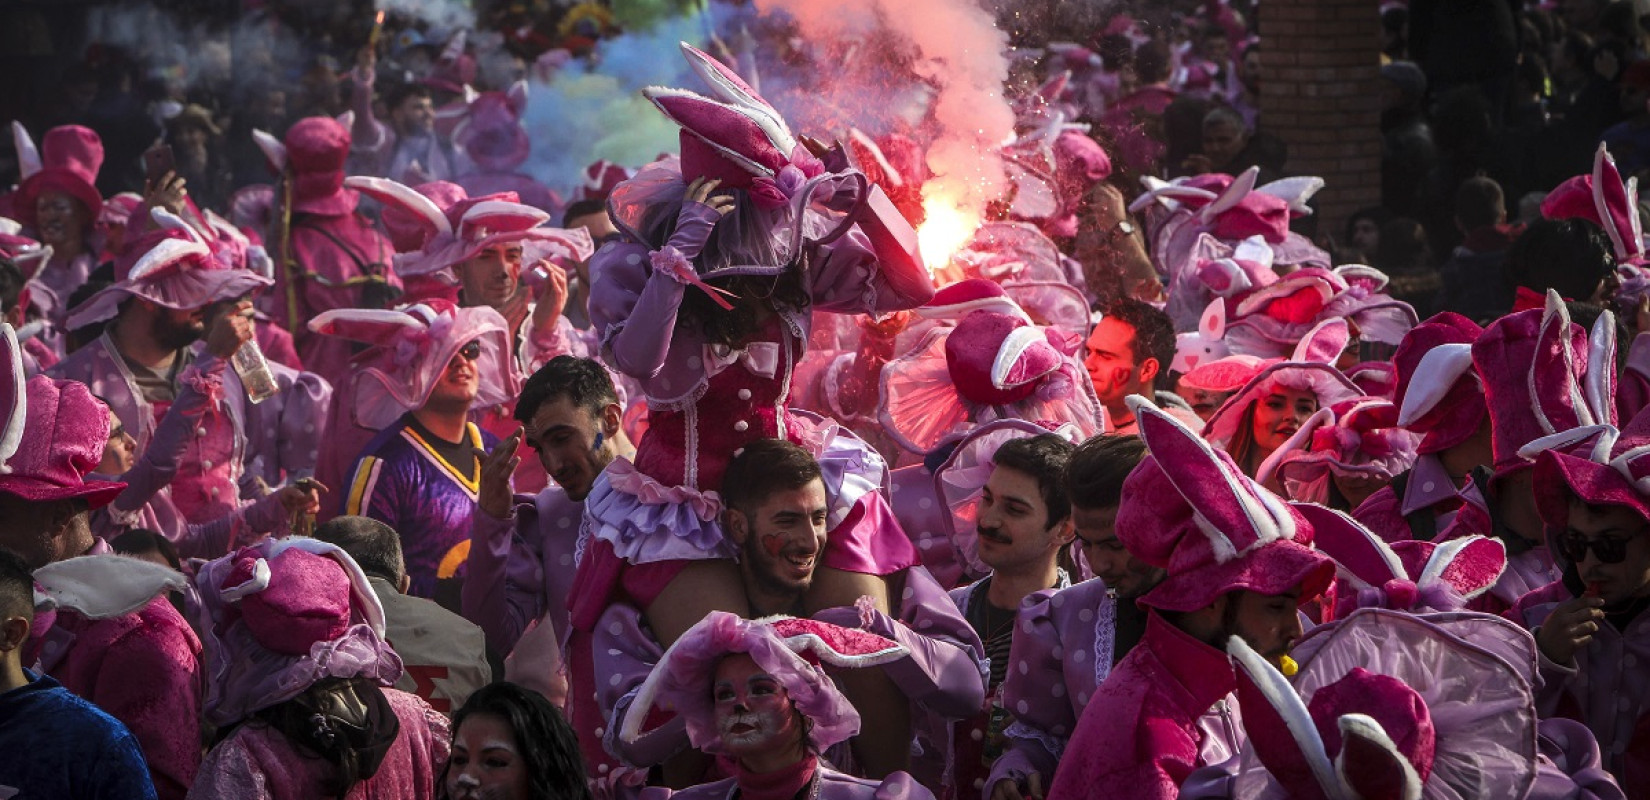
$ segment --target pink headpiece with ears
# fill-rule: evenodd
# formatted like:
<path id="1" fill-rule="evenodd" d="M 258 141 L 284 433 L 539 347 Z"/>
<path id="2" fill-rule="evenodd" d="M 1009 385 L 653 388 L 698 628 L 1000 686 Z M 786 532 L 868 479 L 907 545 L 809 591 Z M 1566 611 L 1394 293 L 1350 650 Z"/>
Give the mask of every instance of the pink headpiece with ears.
<path id="1" fill-rule="evenodd" d="M 418 242 L 418 250 L 404 251 L 397 243 L 396 273 L 403 276 L 430 275 L 444 271 L 498 245 L 535 242 L 551 256 L 572 262 L 588 260 L 595 248 L 587 230 L 544 227 L 550 214 L 519 202 L 516 193 L 508 192 L 469 198 L 462 188 L 442 181 L 423 185 L 417 190 L 386 178 L 352 176 L 344 181 L 345 186 L 371 196 L 385 205 L 387 220 L 393 217 L 401 243 Z"/>
<path id="2" fill-rule="evenodd" d="M 1533 672 L 1534 644 L 1529 635 L 1506 620 L 1482 614 L 1416 615 L 1366 607 L 1339 622 L 1318 627 L 1297 645 L 1293 655 L 1302 665 L 1291 682 L 1240 638 L 1233 636 L 1227 647 L 1237 666 L 1238 696 L 1249 740 L 1236 765 L 1231 796 L 1243 798 L 1280 797 L 1349 800 L 1372 798 L 1399 800 L 1525 797 L 1537 777 L 1536 713 L 1529 674 Z"/>
<path id="3" fill-rule="evenodd" d="M 497 173 L 513 171 L 529 158 L 531 142 L 521 118 L 527 106 L 528 86 L 527 81 L 517 81 L 505 91 L 488 91 L 470 98 L 450 136 L 453 145 L 484 171 Z"/>
<path id="4" fill-rule="evenodd" d="M 1325 622 L 1349 616 L 1355 609 L 1372 607 L 1419 613 L 1462 610 L 1466 603 L 1492 588 L 1508 565 L 1505 549 L 1501 541 L 1476 535 L 1439 543 L 1412 540 L 1389 545 L 1349 515 L 1319 505 L 1301 502 L 1295 509 L 1313 523 L 1315 547 L 1336 560 L 1337 580 L 1332 602 L 1325 602 Z"/>
<path id="5" fill-rule="evenodd" d="M 1313 534 L 1311 523 L 1281 499 L 1242 474 L 1229 455 L 1214 448 L 1200 436 L 1144 398 L 1132 395 L 1127 401 L 1136 418 L 1149 454 L 1126 478 L 1115 530 L 1128 551 L 1148 564 L 1168 570 L 1167 578 L 1138 602 L 1161 610 L 1188 611 L 1204 608 L 1224 593 L 1241 588 L 1274 597 L 1298 586 L 1303 603 L 1323 593 L 1335 573 L 1331 560 L 1310 548 Z"/>
<path id="6" fill-rule="evenodd" d="M 1605 145 L 1602 141 L 1596 150 L 1591 174 L 1572 177 L 1548 193 L 1541 206 L 1542 216 L 1549 219 L 1581 218 L 1598 224 L 1606 233 L 1611 241 L 1617 261 L 1621 263 L 1642 263 L 1644 259 L 1642 227 L 1638 214 L 1637 178 L 1624 181 Z"/>
<path id="7" fill-rule="evenodd" d="M 1256 480 L 1266 484 L 1277 473 L 1291 500 L 1327 503 L 1331 475 L 1357 476 L 1388 480 L 1414 466 L 1420 436 L 1397 426 L 1398 407 L 1380 398 L 1358 397 L 1321 408 L 1292 436 L 1263 461 L 1256 474 Z"/>
<path id="8" fill-rule="evenodd" d="M 1478 431 L 1487 413 L 1484 390 L 1477 371 L 1473 369 L 1472 345 L 1484 332 L 1480 326 L 1459 314 L 1444 311 L 1408 332 L 1392 357 L 1397 373 L 1397 385 L 1394 401 L 1400 408 L 1399 425 L 1423 436 L 1417 453 L 1426 454 L 1438 453 L 1462 443 Z"/>
<path id="9" fill-rule="evenodd" d="M 1344 320 L 1328 320 L 1318 325 L 1300 341 L 1290 359 L 1264 362 L 1264 367 L 1225 402 L 1209 420 L 1203 432 L 1210 442 L 1220 447 L 1226 447 L 1235 436 L 1249 406 L 1262 400 L 1279 387 L 1309 392 L 1315 396 L 1319 408 L 1329 406 L 1362 396 L 1359 388 L 1331 365 L 1348 341 L 1349 333 Z"/>
<path id="10" fill-rule="evenodd" d="M 1614 389 L 1615 330 L 1613 313 L 1605 310 L 1595 325 L 1592 335 L 1570 321 L 1567 308 L 1556 293 L 1549 290 L 1545 307 L 1504 316 L 1484 331 L 1472 348 L 1473 361 L 1484 383 L 1491 422 L 1495 472 L 1498 477 L 1533 464 L 1533 459 L 1519 455 L 1520 449 L 1539 438 L 1586 426 L 1615 424 Z"/>
<path id="11" fill-rule="evenodd" d="M 357 375 L 356 405 L 351 411 L 357 424 L 376 430 L 389 427 L 403 414 L 423 406 L 441 376 L 460 349 L 472 341 L 480 341 L 483 350 L 476 364 L 480 386 L 472 408 L 482 408 L 509 402 L 516 396 L 516 377 L 510 366 L 510 344 L 507 322 L 490 307 L 459 308 L 446 301 L 435 299 L 394 309 L 334 309 L 318 315 L 309 322 L 310 331 L 376 346 Z"/>
<path id="12" fill-rule="evenodd" d="M 625 741 L 635 741 L 645 733 L 642 726 L 655 709 L 673 711 L 685 721 L 690 742 L 710 754 L 724 752 L 712 700 L 716 666 L 726 655 L 747 654 L 765 672 L 779 681 L 798 711 L 811 720 L 810 744 L 820 752 L 860 732 L 860 715 L 838 689 L 822 665 L 843 669 L 874 667 L 906 658 L 910 653 L 903 645 L 863 630 L 845 628 L 814 620 L 783 617 L 749 620 L 715 610 L 681 636 L 665 653 L 639 689 L 618 733 Z"/>
<path id="13" fill-rule="evenodd" d="M 1087 372 L 1074 356 L 1080 342 L 1053 328 L 1035 326 L 1022 317 L 976 309 L 951 328 L 931 329 L 912 351 L 888 363 L 882 372 L 879 417 L 895 441 L 914 453 L 927 453 L 950 437 L 992 420 L 1008 418 L 1070 421 L 1086 436 L 1098 433 L 1105 428 L 1104 410 L 1095 396 Z"/>
<path id="14" fill-rule="evenodd" d="M 579 199 L 583 200 L 604 201 L 614 188 L 620 183 L 634 176 L 635 170 L 605 159 L 599 159 L 586 167 L 582 175 L 583 179 L 579 189 Z"/>
<path id="15" fill-rule="evenodd" d="M 823 174 L 823 165 L 797 140 L 777 110 L 733 71 L 705 53 L 683 42 L 680 46 L 691 67 L 710 86 L 715 99 L 684 90 L 655 87 L 644 88 L 643 94 L 682 129 L 680 140 L 683 178 L 690 181 L 702 177 L 721 179 L 723 188 L 747 189 L 758 204 L 773 208 L 785 204 L 793 191 L 810 178 Z"/>
<path id="16" fill-rule="evenodd" d="M 18 450 L 21 444 L 27 412 L 26 381 L 24 374 L 21 346 L 12 325 L 0 321 L 0 475 L 8 474 L 11 470 L 7 462 Z"/>

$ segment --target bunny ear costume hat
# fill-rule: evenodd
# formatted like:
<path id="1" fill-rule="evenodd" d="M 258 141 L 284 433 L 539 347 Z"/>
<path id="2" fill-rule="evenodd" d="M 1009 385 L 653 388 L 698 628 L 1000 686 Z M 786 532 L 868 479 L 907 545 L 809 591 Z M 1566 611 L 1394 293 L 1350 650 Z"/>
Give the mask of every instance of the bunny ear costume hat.
<path id="1" fill-rule="evenodd" d="M 1126 478 L 1116 524 L 1117 534 L 1129 552 L 1150 565 L 1168 570 L 1167 578 L 1138 602 L 1161 610 L 1188 611 L 1207 607 L 1221 595 L 1238 589 L 1277 596 L 1299 586 L 1302 602 L 1318 596 L 1329 586 L 1335 572 L 1332 560 L 1311 548 L 1313 525 L 1287 503 L 1242 474 L 1229 456 L 1142 397 L 1132 396 L 1127 401 L 1139 422 L 1139 432 L 1150 453 Z"/>
<path id="2" fill-rule="evenodd" d="M 125 483 L 84 479 L 85 475 L 95 470 L 107 445 L 110 427 L 110 411 L 83 383 L 38 376 L 24 383 L 20 344 L 11 326 L 0 322 L 0 492 L 31 502 L 49 502 L 83 498 L 92 509 L 106 505 L 127 487 Z"/>

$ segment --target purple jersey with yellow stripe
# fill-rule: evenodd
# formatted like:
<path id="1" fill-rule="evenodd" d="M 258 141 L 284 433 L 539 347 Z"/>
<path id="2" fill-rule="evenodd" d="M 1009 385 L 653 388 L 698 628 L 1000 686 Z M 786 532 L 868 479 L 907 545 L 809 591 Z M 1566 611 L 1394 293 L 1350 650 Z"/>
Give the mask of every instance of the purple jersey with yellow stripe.
<path id="1" fill-rule="evenodd" d="M 411 584 L 408 594 L 434 599 L 456 610 L 460 605 L 458 592 L 468 554 L 471 524 L 479 488 L 480 468 L 475 449 L 491 449 L 499 440 L 467 422 L 464 442 L 456 444 L 436 439 L 408 414 L 378 434 L 363 450 L 352 473 L 342 513 L 370 517 L 384 522 L 400 533 L 406 568 Z"/>

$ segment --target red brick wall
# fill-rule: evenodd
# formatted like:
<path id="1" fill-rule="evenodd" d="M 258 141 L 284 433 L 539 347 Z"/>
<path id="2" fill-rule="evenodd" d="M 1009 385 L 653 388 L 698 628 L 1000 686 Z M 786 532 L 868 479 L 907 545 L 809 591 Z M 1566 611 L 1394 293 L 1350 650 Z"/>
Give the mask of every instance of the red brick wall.
<path id="1" fill-rule="evenodd" d="M 1260 129 L 1288 143 L 1288 171 L 1292 174 L 1322 176 L 1327 186 L 1316 195 L 1321 232 L 1340 234 L 1350 213 L 1380 201 L 1379 66 L 1380 25 L 1377 6 L 1373 0 L 1266 0 L 1259 10 L 1262 72 Z"/>

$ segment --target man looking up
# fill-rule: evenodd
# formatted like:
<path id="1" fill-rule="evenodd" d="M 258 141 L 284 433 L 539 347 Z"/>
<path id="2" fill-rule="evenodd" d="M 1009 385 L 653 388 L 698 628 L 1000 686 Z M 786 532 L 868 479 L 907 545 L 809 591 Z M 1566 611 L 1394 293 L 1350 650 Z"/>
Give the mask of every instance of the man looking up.
<path id="1" fill-rule="evenodd" d="M 1174 359 L 1175 335 L 1172 323 L 1164 313 L 1146 302 L 1130 297 L 1121 297 L 1102 308 L 1101 318 L 1089 335 L 1084 363 L 1099 400 L 1105 406 L 1112 433 L 1133 433 L 1135 429 L 1134 417 L 1125 400 L 1131 393 L 1151 397 L 1160 377 L 1167 378 L 1167 366 Z"/>
<path id="2" fill-rule="evenodd" d="M 1298 605 L 1322 593 L 1334 575 L 1333 561 L 1295 540 L 1309 540 L 1311 525 L 1303 515 L 1242 474 L 1230 458 L 1143 398 L 1130 398 L 1150 455 L 1126 479 L 1115 530 L 1128 551 L 1147 564 L 1167 571 L 1164 580 L 1136 601 L 1148 608 L 1145 632 L 1138 644 L 1115 667 L 1082 714 L 1048 795 L 1050 800 L 1086 797 L 1099 785 L 1116 798 L 1174 798 L 1191 770 L 1234 754 L 1244 738 L 1228 717 L 1223 731 L 1204 731 L 1198 721 L 1235 689 L 1236 678 L 1222 646 L 1235 634 L 1278 664 L 1301 633 Z"/>

